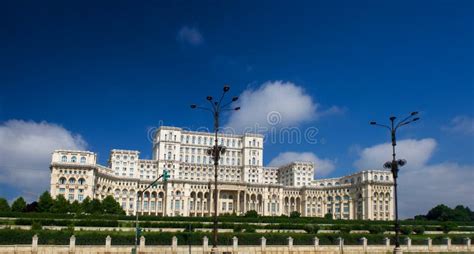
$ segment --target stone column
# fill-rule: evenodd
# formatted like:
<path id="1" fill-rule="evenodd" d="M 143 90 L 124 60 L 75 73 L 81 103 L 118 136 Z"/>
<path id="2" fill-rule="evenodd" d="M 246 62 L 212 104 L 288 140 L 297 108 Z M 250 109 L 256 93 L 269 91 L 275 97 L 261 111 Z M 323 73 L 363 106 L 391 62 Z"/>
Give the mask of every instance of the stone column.
<path id="1" fill-rule="evenodd" d="M 467 249 L 468 250 L 472 249 L 471 248 L 471 240 L 468 236 L 467 238 L 466 236 L 465 241 Z"/>
<path id="2" fill-rule="evenodd" d="M 367 251 L 367 238 L 363 237 L 360 239 L 360 240 L 363 246 L 363 250 L 366 251 Z"/>
<path id="3" fill-rule="evenodd" d="M 171 250 L 172 248 L 172 253 L 177 253 L 178 240 L 176 236 L 173 236 L 172 239 L 172 243 Z"/>
<path id="4" fill-rule="evenodd" d="M 140 251 L 145 251 L 145 238 L 146 237 L 142 236 L 140 238 L 140 243 L 139 247 Z"/>
<path id="5" fill-rule="evenodd" d="M 390 247 L 390 238 L 386 237 L 384 239 L 386 248 L 389 249 Z"/>
<path id="6" fill-rule="evenodd" d="M 265 237 L 261 237 L 261 252 L 264 253 L 265 253 L 266 247 L 266 239 Z"/>
<path id="7" fill-rule="evenodd" d="M 445 239 L 448 251 L 451 247 L 451 239 L 448 237 L 445 238 Z"/>
<path id="8" fill-rule="evenodd" d="M 429 236 L 427 239 L 428 250 L 431 250 L 432 246 L 432 240 Z"/>
<path id="9" fill-rule="evenodd" d="M 221 211 L 221 206 L 220 195 L 221 191 L 222 190 L 218 189 L 217 197 L 216 197 L 218 201 L 217 202 L 217 215 L 219 215 Z"/>
<path id="10" fill-rule="evenodd" d="M 343 250 L 344 244 L 344 239 L 341 237 L 339 237 L 337 238 L 340 252 L 344 251 Z M 365 248 L 364 249 L 365 251 Z"/>
<path id="11" fill-rule="evenodd" d="M 314 247 L 317 248 L 319 247 L 319 238 L 318 237 L 314 237 L 313 242 L 314 240 Z"/>
<path id="12" fill-rule="evenodd" d="M 246 211 L 247 207 L 246 192 L 244 192 L 243 201 L 244 201 L 243 204 L 244 205 L 243 209 L 243 213 L 245 214 L 247 210 Z"/>
<path id="13" fill-rule="evenodd" d="M 405 241 L 406 240 L 407 249 L 410 250 L 411 248 L 412 241 L 411 238 L 407 237 L 406 237 Z"/>
<path id="14" fill-rule="evenodd" d="M 38 236 L 35 234 L 32 238 L 32 252 L 35 253 L 38 251 Z"/>
<path id="15" fill-rule="evenodd" d="M 293 239 L 294 238 L 290 237 L 288 239 L 288 248 L 290 252 L 292 251 L 293 247 Z"/>
<path id="16" fill-rule="evenodd" d="M 233 241 L 233 253 L 238 253 L 238 239 L 235 235 L 232 239 Z"/>
<path id="17" fill-rule="evenodd" d="M 205 236 L 203 238 L 203 253 L 207 253 L 208 251 L 208 238 L 209 237 Z"/>
<path id="18" fill-rule="evenodd" d="M 106 238 L 106 242 L 105 246 L 106 252 L 110 252 L 111 244 L 111 238 L 109 234 Z"/>
<path id="19" fill-rule="evenodd" d="M 237 216 L 238 215 L 240 215 L 240 189 L 237 193 L 237 202 L 235 206 Z"/>
<path id="20" fill-rule="evenodd" d="M 69 248 L 69 252 L 72 253 L 76 252 L 75 251 L 75 246 L 76 238 L 73 234 L 70 238 Z"/>

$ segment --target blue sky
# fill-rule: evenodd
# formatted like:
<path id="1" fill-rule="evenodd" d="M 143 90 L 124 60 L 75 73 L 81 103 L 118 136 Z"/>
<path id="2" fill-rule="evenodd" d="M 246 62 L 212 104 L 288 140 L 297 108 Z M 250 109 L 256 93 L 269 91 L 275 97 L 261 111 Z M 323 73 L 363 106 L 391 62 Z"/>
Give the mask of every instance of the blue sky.
<path id="1" fill-rule="evenodd" d="M 98 153 L 100 162 L 106 163 L 110 149 L 116 148 L 141 150 L 143 157 L 151 156 L 151 145 L 147 138 L 148 129 L 161 123 L 192 128 L 203 126 L 211 127 L 211 117 L 205 113 L 191 111 L 188 104 L 203 102 L 207 94 L 218 95 L 224 83 L 231 85 L 231 94 L 246 96 L 268 111 L 284 100 L 291 105 L 303 98 L 309 98 L 311 102 L 289 110 L 282 118 L 283 124 L 294 112 L 310 112 L 285 124 L 303 129 L 318 127 L 318 144 L 266 143 L 264 159 L 266 165 L 283 153 L 308 154 L 331 165 L 323 177 L 341 176 L 376 164 L 362 162 L 372 150 L 366 150 L 388 141 L 387 132 L 367 125 L 370 120 L 386 121 L 390 114 L 402 116 L 414 110 L 420 111 L 422 121 L 401 131 L 398 139 L 415 142 L 414 151 L 425 151 L 426 160 L 414 165 L 432 172 L 440 166 L 449 174 L 461 174 L 473 181 L 474 159 L 473 127 L 474 63 L 474 28 L 472 16 L 474 5 L 473 1 L 299 1 L 288 3 L 271 1 L 147 2 L 138 4 L 131 1 L 72 2 L 56 1 L 15 1 L 4 3 L 0 11 L 1 38 L 0 43 L 0 123 L 3 154 L 0 158 L 0 193 L 10 199 L 22 195 L 33 197 L 38 191 L 50 188 L 47 180 L 33 188 L 10 181 L 28 167 L 28 178 L 37 173 L 48 176 L 48 151 L 37 142 L 43 133 L 61 133 L 67 139 L 55 140 L 50 147 L 61 146 L 85 148 Z M 462 190 L 453 191 L 459 198 L 453 201 L 451 196 L 440 197 L 456 202 L 474 205 L 473 197 L 467 197 L 463 179 L 455 178 L 445 186 L 463 186 Z M 13 150 L 15 155 L 39 153 L 38 163 L 22 164 L 10 156 Z M 279 100 L 261 101 L 255 98 L 259 94 L 273 95 L 274 91 Z M 36 152 L 26 151 L 19 144 L 24 141 L 34 142 Z M 225 115 L 223 124 L 235 123 L 239 116 Z M 425 184 L 446 184 L 433 173 L 433 181 Z M 406 214 L 420 212 L 407 203 Z M 296 93 L 290 98 L 285 98 L 285 88 Z M 419 147 L 423 140 L 433 141 L 424 147 Z M 20 129 L 27 130 L 31 134 L 24 136 Z"/>

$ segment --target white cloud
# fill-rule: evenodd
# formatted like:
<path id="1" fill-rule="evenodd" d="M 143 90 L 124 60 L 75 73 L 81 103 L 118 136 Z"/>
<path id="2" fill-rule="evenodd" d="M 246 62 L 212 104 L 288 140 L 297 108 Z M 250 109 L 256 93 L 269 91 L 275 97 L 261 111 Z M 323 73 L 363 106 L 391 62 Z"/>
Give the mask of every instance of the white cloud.
<path id="1" fill-rule="evenodd" d="M 409 139 L 397 141 L 396 151 L 397 153 L 397 159 L 405 159 L 409 163 L 404 167 L 416 168 L 424 165 L 428 161 L 437 145 L 435 139 L 430 138 L 419 140 Z M 353 164 L 360 169 L 382 169 L 384 163 L 392 159 L 392 148 L 391 143 L 385 143 L 362 149 L 360 152 L 360 158 Z"/>
<path id="2" fill-rule="evenodd" d="M 425 214 L 431 208 L 442 203 L 453 206 L 458 204 L 467 205 L 474 208 L 474 197 L 472 194 L 472 183 L 474 180 L 474 165 L 460 165 L 456 163 L 445 162 L 437 164 L 429 164 L 429 161 L 432 157 L 437 146 L 437 141 L 431 138 L 416 140 L 412 139 L 402 140 L 397 143 L 397 158 L 401 158 L 406 159 L 408 163 L 404 167 L 400 168 L 399 181 L 399 189 L 400 215 L 403 217 L 411 217 L 418 214 Z M 391 143 L 385 143 L 362 149 L 360 153 L 360 158 L 353 164 L 360 169 L 381 169 L 384 162 L 391 160 Z"/>
<path id="3" fill-rule="evenodd" d="M 474 135 L 474 119 L 473 117 L 465 116 L 455 116 L 451 121 L 449 125 L 442 128 L 444 130 L 452 132 L 465 134 L 470 135 Z"/>
<path id="4" fill-rule="evenodd" d="M 189 44 L 193 46 L 197 46 L 201 45 L 204 41 L 204 39 L 201 33 L 197 28 L 193 27 L 184 26 L 179 30 L 177 35 L 177 39 L 179 42 Z"/>
<path id="5" fill-rule="evenodd" d="M 285 165 L 291 162 L 298 161 L 308 161 L 314 163 L 315 171 L 315 176 L 319 177 L 327 175 L 335 169 L 335 162 L 331 160 L 327 159 L 322 159 L 317 156 L 313 153 L 309 152 L 304 152 L 300 153 L 294 152 L 283 152 L 285 153 L 280 153 L 277 157 L 273 158 L 269 164 L 269 166 L 280 166 Z"/>
<path id="6" fill-rule="evenodd" d="M 318 110 L 319 105 L 313 101 L 312 97 L 306 93 L 303 88 L 291 82 L 275 81 L 268 81 L 255 90 L 251 89 L 245 90 L 239 97 L 238 103 L 241 107 L 241 110 L 232 113 L 226 125 L 226 126 L 234 129 L 238 132 L 248 129 L 249 131 L 258 132 L 259 128 L 282 127 L 294 127 L 303 122 L 316 119 L 322 115 L 337 113 L 341 112 L 341 108 L 333 107 L 325 112 Z"/>
<path id="7" fill-rule="evenodd" d="M 38 193 L 45 190 L 49 190 L 49 178 L 50 174 L 49 165 L 51 157 L 51 153 L 56 149 L 85 149 L 87 145 L 81 136 L 73 134 L 59 125 L 43 122 L 39 122 L 16 120 L 10 120 L 1 124 L 0 125 L 0 183 L 16 186 L 23 191 L 23 195 L 31 198 L 33 193 Z"/>

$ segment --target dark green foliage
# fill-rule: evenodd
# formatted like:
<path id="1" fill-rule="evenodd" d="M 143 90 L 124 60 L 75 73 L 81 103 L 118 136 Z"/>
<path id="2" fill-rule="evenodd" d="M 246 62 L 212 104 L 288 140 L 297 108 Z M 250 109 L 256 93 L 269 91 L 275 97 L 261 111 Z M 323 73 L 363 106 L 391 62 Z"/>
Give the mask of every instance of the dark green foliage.
<path id="1" fill-rule="evenodd" d="M 47 191 L 46 191 L 42 193 L 38 200 L 38 212 L 50 212 L 53 205 L 53 200 L 49 192 Z"/>
<path id="2" fill-rule="evenodd" d="M 250 218 L 255 218 L 259 217 L 258 213 L 254 210 L 250 210 L 246 212 L 244 216 Z"/>
<path id="3" fill-rule="evenodd" d="M 469 209 L 471 208 L 458 205 L 453 209 L 443 204 L 433 207 L 425 216 L 416 216 L 415 219 L 420 219 L 443 221 L 474 221 L 474 212 Z"/>
<path id="4" fill-rule="evenodd" d="M 416 226 L 414 227 L 414 231 L 417 235 L 421 235 L 424 234 L 425 230 L 425 227 L 423 226 Z"/>
<path id="5" fill-rule="evenodd" d="M 447 234 L 448 233 L 451 231 L 455 230 L 457 227 L 457 225 L 455 223 L 451 222 L 445 222 L 447 223 L 443 223 L 442 228 L 443 232 Z"/>
<path id="6" fill-rule="evenodd" d="M 306 224 L 305 226 L 304 224 L 304 229 L 307 233 L 312 234 L 317 234 L 320 229 L 320 227 L 318 225 L 314 224 Z"/>
<path id="7" fill-rule="evenodd" d="M 69 209 L 71 213 L 77 214 L 81 214 L 83 211 L 83 209 L 80 203 L 76 200 L 72 203 L 71 202 Z"/>
<path id="8" fill-rule="evenodd" d="M 0 212 L 9 212 L 11 210 L 7 200 L 4 198 L 0 198 Z"/>
<path id="9" fill-rule="evenodd" d="M 109 196 L 102 200 L 101 204 L 101 208 L 105 214 L 121 214 L 125 215 L 125 213 L 120 205 L 113 197 L 109 195 Z"/>
<path id="10" fill-rule="evenodd" d="M 31 203 L 26 205 L 25 210 L 24 208 L 24 212 L 30 213 L 31 212 L 38 212 L 38 202 L 34 201 Z"/>
<path id="11" fill-rule="evenodd" d="M 42 225 L 41 223 L 37 221 L 33 221 L 31 224 L 31 230 L 35 231 L 39 231 L 42 230 Z"/>
<path id="12" fill-rule="evenodd" d="M 301 214 L 300 213 L 296 211 L 292 211 L 290 214 L 290 218 L 297 218 L 301 217 Z"/>
<path id="13" fill-rule="evenodd" d="M 332 214 L 328 213 L 326 215 L 325 213 L 324 219 L 329 220 L 333 220 L 333 218 Z"/>
<path id="14" fill-rule="evenodd" d="M 413 227 L 411 226 L 403 226 L 400 228 L 400 232 L 404 235 L 408 235 L 412 234 L 413 230 Z"/>
<path id="15" fill-rule="evenodd" d="M 69 211 L 69 203 L 65 198 L 63 195 L 58 195 L 54 201 L 52 206 L 50 210 L 54 213 L 68 213 Z"/>
<path id="16" fill-rule="evenodd" d="M 26 203 L 23 197 L 19 197 L 12 203 L 11 210 L 14 212 L 22 212 L 24 211 L 26 207 Z"/>

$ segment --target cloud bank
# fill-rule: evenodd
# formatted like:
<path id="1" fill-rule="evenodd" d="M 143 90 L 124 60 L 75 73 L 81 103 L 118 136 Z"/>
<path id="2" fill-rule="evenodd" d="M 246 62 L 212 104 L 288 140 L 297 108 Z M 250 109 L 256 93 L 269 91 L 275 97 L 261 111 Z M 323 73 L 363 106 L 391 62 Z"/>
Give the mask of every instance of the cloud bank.
<path id="1" fill-rule="evenodd" d="M 408 164 L 400 169 L 399 180 L 399 199 L 400 213 L 401 217 L 412 217 L 418 214 L 425 214 L 431 208 L 439 204 L 445 204 L 449 206 L 454 206 L 460 204 L 474 208 L 474 197 L 472 194 L 472 184 L 474 181 L 474 165 L 460 165 L 456 163 L 446 162 L 434 164 L 429 164 L 429 160 L 432 158 L 437 146 L 437 141 L 431 138 L 417 140 L 415 139 L 400 140 L 397 145 L 397 158 L 402 158 L 407 160 Z M 391 144 L 385 143 L 362 149 L 360 152 L 360 158 L 353 164 L 360 169 L 381 169 L 384 162 L 391 160 Z"/>
<path id="2" fill-rule="evenodd" d="M 35 198 L 34 193 L 38 193 L 49 189 L 49 180 L 50 173 L 49 166 L 51 158 L 51 153 L 56 149 L 79 149 L 83 150 L 88 146 L 80 135 L 73 134 L 64 128 L 58 125 L 45 122 L 39 122 L 16 120 L 10 120 L 0 124 L 0 184 L 13 185 L 23 191 L 23 195 L 30 198 Z"/>

